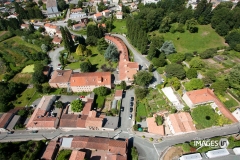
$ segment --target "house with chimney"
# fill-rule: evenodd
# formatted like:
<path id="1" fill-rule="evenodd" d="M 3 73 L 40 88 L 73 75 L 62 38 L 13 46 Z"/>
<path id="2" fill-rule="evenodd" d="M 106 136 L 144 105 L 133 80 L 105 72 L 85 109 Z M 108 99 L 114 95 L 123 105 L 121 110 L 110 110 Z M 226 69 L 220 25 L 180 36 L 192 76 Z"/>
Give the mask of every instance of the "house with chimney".
<path id="1" fill-rule="evenodd" d="M 68 88 L 69 86 L 69 82 L 72 74 L 72 70 L 56 70 L 54 71 L 53 71 L 52 75 L 49 81 L 49 85 L 53 88 Z"/>
<path id="2" fill-rule="evenodd" d="M 27 129 L 30 130 L 36 130 L 45 129 L 43 130 L 50 129 L 56 129 L 59 121 L 59 117 L 56 117 L 52 114 L 51 109 L 52 105 L 56 99 L 56 96 L 52 95 L 50 96 L 43 96 L 33 113 L 28 122 L 26 126 Z"/>
<path id="3" fill-rule="evenodd" d="M 70 86 L 72 91 L 75 92 L 91 92 L 96 88 L 103 86 L 111 89 L 111 72 L 91 72 L 87 73 L 75 73 L 71 75 L 70 82 Z"/>
<path id="4" fill-rule="evenodd" d="M 59 27 L 55 25 L 48 23 L 47 23 L 43 26 L 45 27 L 45 31 L 51 36 L 53 36 L 59 29 Z"/>
<path id="5" fill-rule="evenodd" d="M 120 81 L 125 81 L 127 85 L 131 85 L 132 84 L 134 80 L 134 76 L 139 70 L 139 64 L 135 62 L 131 62 L 129 61 L 129 57 L 128 50 L 124 42 L 119 38 L 114 36 L 108 35 L 106 35 L 105 38 L 106 41 L 111 44 L 115 45 L 118 50 L 119 54 L 119 61 L 117 70 L 118 72 L 118 76 L 117 80 L 115 80 L 114 84 L 119 84 L 122 82 Z"/>
<path id="6" fill-rule="evenodd" d="M 218 107 L 220 114 L 224 115 L 224 116 L 230 120 L 235 123 L 239 121 L 232 115 L 232 114 L 224 105 L 217 97 L 212 90 L 208 88 L 204 88 L 204 89 L 195 90 L 184 93 L 183 97 L 182 98 L 189 107 L 192 108 L 196 107 L 200 105 L 209 104 L 213 104 L 213 105 Z"/>

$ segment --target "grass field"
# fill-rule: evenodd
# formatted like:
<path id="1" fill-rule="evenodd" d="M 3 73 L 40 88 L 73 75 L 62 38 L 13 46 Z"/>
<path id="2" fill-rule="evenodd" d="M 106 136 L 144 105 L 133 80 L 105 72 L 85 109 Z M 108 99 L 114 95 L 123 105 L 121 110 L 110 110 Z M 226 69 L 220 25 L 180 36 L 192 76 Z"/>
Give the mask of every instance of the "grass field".
<path id="1" fill-rule="evenodd" d="M 212 29 L 210 25 L 199 25 L 198 28 L 199 28 L 198 33 L 191 33 L 187 30 L 186 29 L 184 33 L 175 32 L 177 33 L 169 33 L 171 32 L 165 33 L 160 33 L 157 31 L 152 32 L 150 35 L 161 35 L 163 36 L 165 40 L 172 40 L 176 48 L 177 52 L 179 52 L 183 53 L 196 51 L 201 52 L 209 48 L 214 48 L 224 46 L 224 38 L 220 36 Z M 180 38 L 179 39 L 179 40 L 176 39 Z"/>
<path id="2" fill-rule="evenodd" d="M 17 107 L 23 107 L 27 105 L 31 105 L 31 103 L 35 101 L 37 99 L 41 97 L 42 96 L 38 93 L 36 92 L 35 94 L 36 89 L 34 88 L 28 88 L 23 92 L 22 92 L 19 98 L 15 101 L 14 105 Z"/>
<path id="3" fill-rule="evenodd" d="M 105 100 L 105 97 L 103 96 L 97 96 L 96 102 L 97 108 L 102 108 Z"/>
<path id="4" fill-rule="evenodd" d="M 145 105 L 142 103 L 138 103 L 137 108 L 137 116 L 142 117 L 146 117 L 147 115 L 147 113 Z"/>
<path id="5" fill-rule="evenodd" d="M 33 65 L 29 65 L 24 68 L 21 73 L 33 73 L 34 71 L 34 65 L 32 64 Z"/>
<path id="6" fill-rule="evenodd" d="M 113 21 L 114 29 L 113 28 L 111 32 L 115 33 L 119 33 L 126 34 L 127 32 L 126 24 L 126 20 L 122 19 L 124 20 L 118 20 L 116 19 Z"/>
<path id="7" fill-rule="evenodd" d="M 19 73 L 15 75 L 10 81 L 18 83 L 30 84 L 32 81 L 32 74 L 30 73 Z"/>
<path id="8" fill-rule="evenodd" d="M 69 159 L 71 154 L 72 150 L 62 150 L 58 153 L 57 158 L 56 160 L 65 160 Z"/>

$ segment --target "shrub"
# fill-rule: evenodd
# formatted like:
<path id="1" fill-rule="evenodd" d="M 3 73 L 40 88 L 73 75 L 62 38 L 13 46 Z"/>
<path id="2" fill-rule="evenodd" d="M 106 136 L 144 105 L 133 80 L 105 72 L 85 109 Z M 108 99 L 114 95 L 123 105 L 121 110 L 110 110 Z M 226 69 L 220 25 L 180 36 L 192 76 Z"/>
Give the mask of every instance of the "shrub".
<path id="1" fill-rule="evenodd" d="M 155 140 L 151 137 L 151 138 L 148 139 L 151 141 Z"/>
<path id="2" fill-rule="evenodd" d="M 136 120 L 137 122 L 141 122 L 141 117 L 140 116 L 136 116 Z"/>

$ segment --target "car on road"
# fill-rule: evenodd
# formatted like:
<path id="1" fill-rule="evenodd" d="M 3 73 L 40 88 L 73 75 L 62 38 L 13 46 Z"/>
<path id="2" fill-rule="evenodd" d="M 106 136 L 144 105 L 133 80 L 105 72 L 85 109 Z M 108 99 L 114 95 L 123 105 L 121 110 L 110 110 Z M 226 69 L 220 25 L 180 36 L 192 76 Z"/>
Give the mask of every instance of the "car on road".
<path id="1" fill-rule="evenodd" d="M 131 101 L 134 101 L 134 97 L 131 97 Z"/>
<path id="2" fill-rule="evenodd" d="M 133 108 L 130 108 L 130 112 L 134 111 L 133 110 Z"/>
<path id="3" fill-rule="evenodd" d="M 80 96 L 80 98 L 85 98 L 85 96 Z"/>
<path id="4" fill-rule="evenodd" d="M 130 103 L 131 108 L 134 104 L 133 102 L 130 102 Z"/>
<path id="5" fill-rule="evenodd" d="M 11 134 L 15 133 L 13 132 L 15 131 L 9 131 L 6 133 Z"/>
<path id="6" fill-rule="evenodd" d="M 61 64 L 58 64 L 58 66 L 61 66 Z"/>
<path id="7" fill-rule="evenodd" d="M 132 114 L 130 114 L 129 117 L 129 119 L 132 119 Z"/>
<path id="8" fill-rule="evenodd" d="M 124 107 L 121 107 L 121 111 L 124 111 Z"/>
<path id="9" fill-rule="evenodd" d="M 32 133 L 38 133 L 38 130 L 33 130 Z"/>

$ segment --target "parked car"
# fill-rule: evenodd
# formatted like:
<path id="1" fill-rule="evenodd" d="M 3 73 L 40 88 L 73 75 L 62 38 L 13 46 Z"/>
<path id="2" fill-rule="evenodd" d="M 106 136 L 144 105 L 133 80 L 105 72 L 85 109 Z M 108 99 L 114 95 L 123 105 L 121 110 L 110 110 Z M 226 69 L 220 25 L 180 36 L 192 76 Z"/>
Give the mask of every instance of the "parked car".
<path id="1" fill-rule="evenodd" d="M 132 114 L 130 114 L 129 117 L 129 119 L 132 119 Z"/>
<path id="2" fill-rule="evenodd" d="M 130 108 L 130 112 L 134 111 L 133 110 L 133 108 Z"/>
<path id="3" fill-rule="evenodd" d="M 132 107 L 134 103 L 132 102 L 130 102 L 130 106 Z"/>
<path id="4" fill-rule="evenodd" d="M 9 131 L 6 133 L 11 134 L 15 133 L 13 132 L 15 131 Z"/>
<path id="5" fill-rule="evenodd" d="M 85 98 L 85 96 L 80 96 L 80 98 Z"/>
<path id="6" fill-rule="evenodd" d="M 32 133 L 38 133 L 38 130 L 33 130 Z"/>
<path id="7" fill-rule="evenodd" d="M 131 97 L 131 101 L 134 101 L 134 97 Z"/>
<path id="8" fill-rule="evenodd" d="M 124 107 L 121 107 L 121 111 L 124 111 Z"/>

